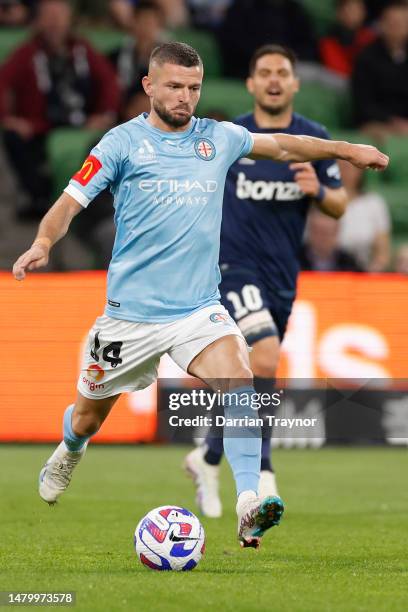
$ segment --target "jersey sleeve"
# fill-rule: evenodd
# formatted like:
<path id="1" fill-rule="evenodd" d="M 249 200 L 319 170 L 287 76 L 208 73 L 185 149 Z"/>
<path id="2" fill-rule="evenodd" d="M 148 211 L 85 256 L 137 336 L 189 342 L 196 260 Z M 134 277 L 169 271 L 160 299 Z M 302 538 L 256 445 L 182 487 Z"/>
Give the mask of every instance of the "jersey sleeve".
<path id="1" fill-rule="evenodd" d="M 121 148 L 121 142 L 116 132 L 113 130 L 106 134 L 96 146 L 91 151 L 89 155 L 85 160 L 81 168 L 71 179 L 64 191 L 72 197 L 82 206 L 86 208 L 91 201 L 102 191 L 114 183 L 118 175 L 122 157 Z"/>
<path id="2" fill-rule="evenodd" d="M 254 143 L 252 134 L 243 126 L 234 124 L 230 122 L 222 122 L 220 123 L 226 133 L 226 137 L 228 144 L 228 151 L 230 164 L 234 163 L 237 160 L 250 154 L 253 148 Z"/>
<path id="3" fill-rule="evenodd" d="M 331 159 L 327 160 L 320 160 L 314 164 L 320 183 L 325 186 L 334 189 L 342 187 L 341 172 L 338 164 L 336 160 Z M 326 129 L 322 127 L 319 134 L 316 134 L 316 137 L 328 140 L 332 140 Z"/>

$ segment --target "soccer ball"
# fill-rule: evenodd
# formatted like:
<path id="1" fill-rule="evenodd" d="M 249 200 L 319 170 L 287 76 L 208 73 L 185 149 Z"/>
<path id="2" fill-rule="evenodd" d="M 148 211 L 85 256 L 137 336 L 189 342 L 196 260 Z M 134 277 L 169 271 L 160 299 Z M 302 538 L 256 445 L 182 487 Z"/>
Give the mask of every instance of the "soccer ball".
<path id="1" fill-rule="evenodd" d="M 198 564 L 205 550 L 205 535 L 203 527 L 197 517 L 186 509 L 175 506 L 162 506 L 152 510 L 140 521 L 135 530 L 134 541 L 136 552 L 143 565 L 155 570 L 165 570 L 186 571 L 191 570 Z"/>

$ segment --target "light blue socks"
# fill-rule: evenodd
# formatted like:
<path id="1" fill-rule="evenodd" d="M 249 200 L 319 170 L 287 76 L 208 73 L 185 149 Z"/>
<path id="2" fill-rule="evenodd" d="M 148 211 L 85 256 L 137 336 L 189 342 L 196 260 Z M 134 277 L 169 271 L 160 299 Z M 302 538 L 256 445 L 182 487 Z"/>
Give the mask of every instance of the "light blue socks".
<path id="1" fill-rule="evenodd" d="M 251 425 L 244 422 L 229 425 L 227 421 L 224 427 L 224 451 L 234 476 L 238 495 L 244 491 L 251 490 L 257 493 L 260 475 L 261 453 L 261 426 L 256 424 Z M 224 415 L 226 419 L 258 419 L 258 411 L 251 408 L 251 399 L 254 392 L 253 386 L 235 388 L 224 394 Z"/>
<path id="2" fill-rule="evenodd" d="M 83 447 L 89 438 L 88 436 L 80 437 L 75 434 L 72 429 L 72 413 L 75 405 L 69 405 L 64 414 L 63 423 L 63 438 L 66 445 L 69 451 L 74 452 L 79 452 Z"/>

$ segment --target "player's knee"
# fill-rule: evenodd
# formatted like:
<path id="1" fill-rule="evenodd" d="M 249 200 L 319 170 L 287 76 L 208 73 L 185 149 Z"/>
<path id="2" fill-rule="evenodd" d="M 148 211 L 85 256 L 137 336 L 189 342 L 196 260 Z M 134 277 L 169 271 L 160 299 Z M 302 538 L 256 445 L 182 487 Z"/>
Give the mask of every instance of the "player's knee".
<path id="1" fill-rule="evenodd" d="M 254 376 L 262 378 L 275 378 L 277 370 L 279 358 L 279 355 L 274 352 L 266 351 L 260 351 L 255 354 L 251 360 L 252 369 L 253 369 Z"/>
<path id="2" fill-rule="evenodd" d="M 235 366 L 231 372 L 230 378 L 234 381 L 233 384 L 235 386 L 239 386 L 251 384 L 253 383 L 253 373 L 250 367 L 245 364 L 240 364 Z"/>

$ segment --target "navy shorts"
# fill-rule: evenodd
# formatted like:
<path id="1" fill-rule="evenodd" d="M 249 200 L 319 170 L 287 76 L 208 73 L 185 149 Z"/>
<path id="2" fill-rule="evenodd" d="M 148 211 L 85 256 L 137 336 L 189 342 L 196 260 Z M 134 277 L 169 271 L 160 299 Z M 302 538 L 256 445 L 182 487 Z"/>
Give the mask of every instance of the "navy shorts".
<path id="1" fill-rule="evenodd" d="M 277 335 L 282 342 L 286 329 L 288 320 L 292 309 L 294 298 L 294 292 L 280 294 L 275 289 L 271 289 L 262 279 L 259 274 L 251 270 L 223 265 L 221 266 L 222 280 L 219 287 L 221 295 L 221 302 L 239 326 L 249 346 L 264 338 Z"/>

